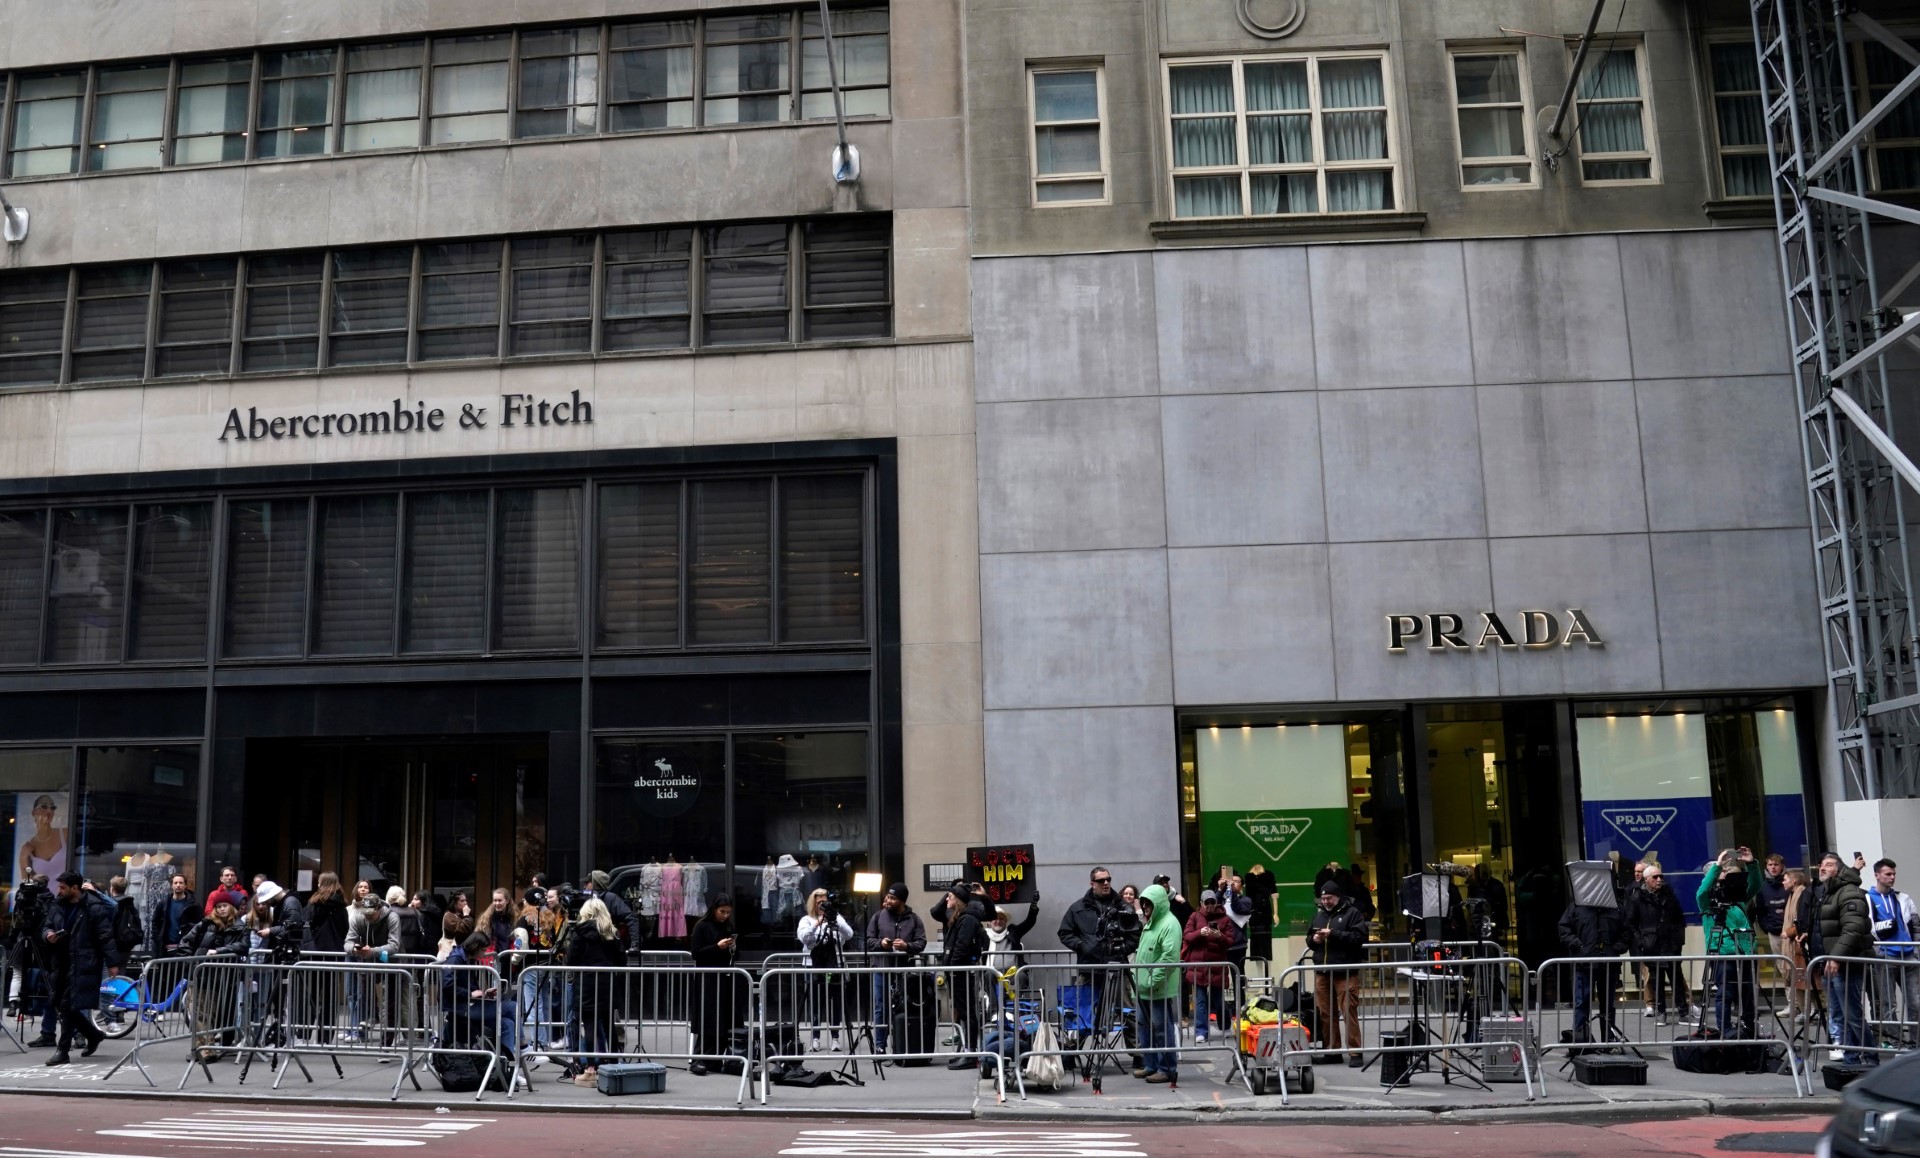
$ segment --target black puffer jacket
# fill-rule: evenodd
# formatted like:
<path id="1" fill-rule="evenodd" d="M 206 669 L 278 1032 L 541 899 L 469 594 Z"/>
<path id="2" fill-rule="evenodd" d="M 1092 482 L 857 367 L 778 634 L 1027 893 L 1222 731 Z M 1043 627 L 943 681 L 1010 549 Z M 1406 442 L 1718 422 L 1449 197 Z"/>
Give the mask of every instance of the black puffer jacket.
<path id="1" fill-rule="evenodd" d="M 1103 918 L 1126 905 L 1116 888 L 1103 898 L 1090 888 L 1084 896 L 1073 903 L 1064 914 L 1058 930 L 1058 937 L 1063 946 L 1073 951 L 1080 964 L 1100 964 L 1124 960 L 1126 955 L 1111 959 L 1102 950 L 1099 931 Z M 1137 942 L 1138 924 L 1136 920 L 1135 925 Z"/>
<path id="2" fill-rule="evenodd" d="M 210 917 L 201 919 L 184 937 L 180 945 L 180 955 L 187 956 L 227 955 L 246 957 L 249 948 L 250 934 L 244 920 L 238 918 L 223 930 Z"/>
<path id="3" fill-rule="evenodd" d="M 1826 883 L 1819 901 L 1820 954 L 1833 957 L 1870 958 L 1875 957 L 1870 905 L 1857 870 L 1849 866 L 1842 866 L 1833 881 Z"/>
<path id="4" fill-rule="evenodd" d="M 114 905 L 94 891 L 82 890 L 78 901 L 71 905 L 54 901 L 46 928 L 63 932 L 61 940 L 50 947 L 48 958 L 53 965 L 56 988 L 65 988 L 69 1008 L 76 1010 L 98 1009 L 100 989 L 107 966 L 119 967 L 124 959 L 112 931 Z"/>
<path id="5" fill-rule="evenodd" d="M 1621 955 L 1627 948 L 1627 932 L 1619 909 L 1604 909 L 1581 905 L 1569 905 L 1558 922 L 1558 933 L 1562 952 L 1575 957 L 1613 957 Z"/>
<path id="6" fill-rule="evenodd" d="M 1337 907 L 1331 910 L 1319 909 L 1314 914 L 1309 931 L 1308 939 L 1313 961 L 1318 965 L 1350 965 L 1363 963 L 1368 935 L 1368 920 L 1350 897 L 1342 894 Z M 1320 942 L 1314 942 L 1313 934 L 1323 929 L 1327 930 L 1327 936 Z"/>
<path id="7" fill-rule="evenodd" d="M 1624 920 L 1632 954 L 1643 956 L 1669 956 L 1681 953 L 1684 943 L 1686 920 L 1678 898 L 1670 888 L 1649 889 L 1642 885 L 1630 889 L 1623 904 Z"/>

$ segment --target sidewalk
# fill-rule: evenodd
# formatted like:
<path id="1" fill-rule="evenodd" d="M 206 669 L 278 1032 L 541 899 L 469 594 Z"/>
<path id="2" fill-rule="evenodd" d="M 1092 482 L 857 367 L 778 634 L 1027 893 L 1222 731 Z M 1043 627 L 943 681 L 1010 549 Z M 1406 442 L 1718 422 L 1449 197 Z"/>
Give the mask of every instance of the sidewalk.
<path id="1" fill-rule="evenodd" d="M 1529 1102 L 1521 1084 L 1495 1084 L 1487 1091 L 1460 1080 L 1446 1085 L 1438 1074 L 1416 1074 L 1410 1086 L 1388 1093 L 1380 1084 L 1377 1068 L 1315 1067 L 1316 1093 L 1293 1096 L 1285 1108 L 1277 1095 L 1256 1097 L 1232 1077 L 1226 1053 L 1184 1058 L 1178 1089 L 1150 1085 L 1110 1071 L 1098 1096 L 1085 1084 L 1022 1098 L 1010 1084 L 1006 1103 L 997 1105 L 993 1082 L 937 1066 L 918 1068 L 885 1067 L 883 1080 L 865 1059 L 859 1066 L 865 1086 L 831 1085 L 813 1089 L 773 1086 L 763 1108 L 753 1088 L 743 1112 L 848 1116 L 878 1115 L 1016 1121 L 1158 1121 L 1235 1119 L 1249 1121 L 1431 1121 L 1438 1113 L 1461 1120 L 1566 1119 L 1828 1112 L 1839 1098 L 1820 1087 L 1812 1098 L 1795 1098 L 1791 1078 L 1777 1075 L 1700 1075 L 1675 1071 L 1659 1051 L 1648 1051 L 1650 1086 L 1589 1088 L 1572 1082 L 1555 1054 L 1547 1057 L 1547 1096 Z M 343 1079 L 324 1055 L 302 1055 L 313 1081 L 289 1067 L 276 1091 L 272 1069 L 257 1059 L 243 1084 L 235 1061 L 214 1063 L 212 1082 L 195 1066 L 182 1091 L 179 1080 L 188 1066 L 184 1041 L 150 1045 L 141 1055 L 156 1084 L 152 1086 L 131 1063 L 107 1080 L 107 1072 L 132 1049 L 131 1041 L 107 1041 L 96 1056 L 62 1067 L 45 1067 L 50 1049 L 22 1052 L 0 1039 L 0 1092 L 99 1093 L 383 1106 L 486 1106 L 490 1111 L 583 1109 L 736 1114 L 737 1076 L 693 1076 L 679 1063 L 668 1063 L 667 1090 L 659 1095 L 612 1098 L 558 1079 L 558 1065 L 534 1070 L 531 1091 L 489 1092 L 476 1104 L 473 1094 L 447 1094 L 422 1066 L 418 1091 L 407 1081 L 397 1103 L 388 1099 L 402 1064 L 342 1056 Z M 828 1054 L 808 1063 L 812 1070 L 836 1068 L 845 1057 Z"/>

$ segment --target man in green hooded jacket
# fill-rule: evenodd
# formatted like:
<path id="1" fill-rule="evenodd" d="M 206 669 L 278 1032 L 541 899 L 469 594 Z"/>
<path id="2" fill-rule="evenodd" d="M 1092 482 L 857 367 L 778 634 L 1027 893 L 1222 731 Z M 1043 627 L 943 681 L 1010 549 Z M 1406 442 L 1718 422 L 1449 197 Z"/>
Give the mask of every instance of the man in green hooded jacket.
<path id="1" fill-rule="evenodd" d="M 1707 954 L 1722 957 L 1751 957 L 1758 945 L 1752 916 L 1762 880 L 1760 869 L 1750 848 L 1743 846 L 1722 851 L 1716 861 L 1707 866 L 1696 894 L 1696 904 L 1702 914 Z M 1714 963 L 1716 1021 L 1723 1039 L 1752 1035 L 1757 1031 L 1757 998 L 1755 965 L 1751 960 Z"/>
<path id="2" fill-rule="evenodd" d="M 1177 1081 L 1179 1004 L 1181 990 L 1179 957 L 1183 936 L 1181 925 L 1172 914 L 1169 895 L 1165 887 L 1155 884 L 1142 891 L 1141 900 L 1148 913 L 1135 958 L 1136 966 L 1152 966 L 1134 970 L 1136 995 L 1141 1004 L 1146 1033 L 1143 1049 L 1144 1066 L 1134 1074 L 1153 1084 L 1171 1084 Z"/>

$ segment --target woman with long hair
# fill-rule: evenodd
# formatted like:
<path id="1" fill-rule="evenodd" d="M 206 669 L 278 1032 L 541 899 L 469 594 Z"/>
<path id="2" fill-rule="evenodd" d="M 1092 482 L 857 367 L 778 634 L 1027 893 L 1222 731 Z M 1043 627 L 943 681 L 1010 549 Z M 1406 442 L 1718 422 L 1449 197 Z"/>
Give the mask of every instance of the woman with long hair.
<path id="1" fill-rule="evenodd" d="M 490 902 L 486 910 L 475 922 L 477 931 L 488 933 L 494 955 L 509 951 L 514 947 L 514 929 L 520 915 L 520 906 L 510 896 L 506 888 L 498 888 L 492 891 Z"/>
<path id="2" fill-rule="evenodd" d="M 814 970 L 829 970 L 843 965 L 842 951 L 854 932 L 843 916 L 835 912 L 830 921 L 827 916 L 828 890 L 816 887 L 807 897 L 804 915 L 797 924 L 796 936 L 809 956 L 809 963 Z M 811 972 L 805 976 L 804 1016 L 813 1025 L 808 1052 L 817 1052 L 821 1049 L 820 1030 L 823 1023 L 831 1027 L 831 1051 L 842 1051 L 841 1030 L 844 1007 L 844 975 Z"/>
<path id="3" fill-rule="evenodd" d="M 24 881 L 30 872 L 51 881 L 68 869 L 67 829 L 54 827 L 58 809 L 53 795 L 42 793 L 35 800 L 30 810 L 34 829 L 20 847 L 17 878 Z"/>
<path id="4" fill-rule="evenodd" d="M 339 876 L 334 871 L 322 871 L 307 904 L 307 948 L 313 952 L 325 954 L 330 958 L 344 954 L 344 942 L 349 926 L 348 901 Z M 295 977 L 296 1009 L 303 1010 L 301 1021 L 316 1028 L 318 1038 L 323 1042 L 331 1042 L 339 1004 L 339 976 L 333 973 L 316 972 L 311 977 Z"/>
<path id="5" fill-rule="evenodd" d="M 611 1055 L 612 1021 L 616 1012 L 616 978 L 609 975 L 574 974 L 574 989 L 577 996 L 581 1035 L 580 1048 L 574 1064 L 574 1082 L 583 1085 L 596 1085 L 598 1060 Z M 578 968 L 613 968 L 624 964 L 625 957 L 614 921 L 605 903 L 596 896 L 583 904 L 566 952 L 566 965 Z"/>
<path id="6" fill-rule="evenodd" d="M 697 1076 L 707 1074 L 712 1066 L 721 1064 L 731 1041 L 732 1031 L 741 1024 L 741 1009 L 745 1002 L 744 978 L 730 971 L 735 959 L 738 938 L 733 919 L 733 898 L 725 893 L 713 894 L 707 912 L 696 922 L 689 937 L 695 967 L 703 971 L 696 979 L 698 1000 L 693 1019 L 698 1057 L 690 1062 L 689 1072 Z"/>
<path id="7" fill-rule="evenodd" d="M 1806 946 L 1809 938 L 1808 928 L 1818 918 L 1813 909 L 1807 873 L 1798 868 L 1788 870 L 1782 879 L 1789 895 L 1783 915 L 1782 937 L 1786 953 L 1792 965 L 1789 993 L 1789 1012 L 1795 1029 L 1807 1022 L 1815 1009 L 1816 996 L 1807 976 Z"/>

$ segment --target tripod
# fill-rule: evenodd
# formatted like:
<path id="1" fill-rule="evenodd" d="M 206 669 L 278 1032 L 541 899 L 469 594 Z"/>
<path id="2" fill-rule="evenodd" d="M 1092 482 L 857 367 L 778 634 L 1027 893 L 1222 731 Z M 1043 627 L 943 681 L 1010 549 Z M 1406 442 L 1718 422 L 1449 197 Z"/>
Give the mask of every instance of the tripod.
<path id="1" fill-rule="evenodd" d="M 309 1070 L 294 1052 L 285 1052 L 283 1061 L 279 1056 L 287 1042 L 282 1004 L 293 987 L 282 983 L 277 973 L 268 970 L 259 978 L 250 978 L 243 982 L 242 1000 L 252 1000 L 258 1011 L 257 1016 L 250 1017 L 247 1040 L 242 1049 L 243 1056 L 238 1082 L 244 1084 L 255 1056 L 264 1056 L 269 1066 L 279 1063 L 275 1078 L 276 1086 L 289 1064 L 298 1066 L 310 1084 L 313 1080 Z M 338 1077 L 345 1077 L 336 1057 L 330 1056 Z"/>

